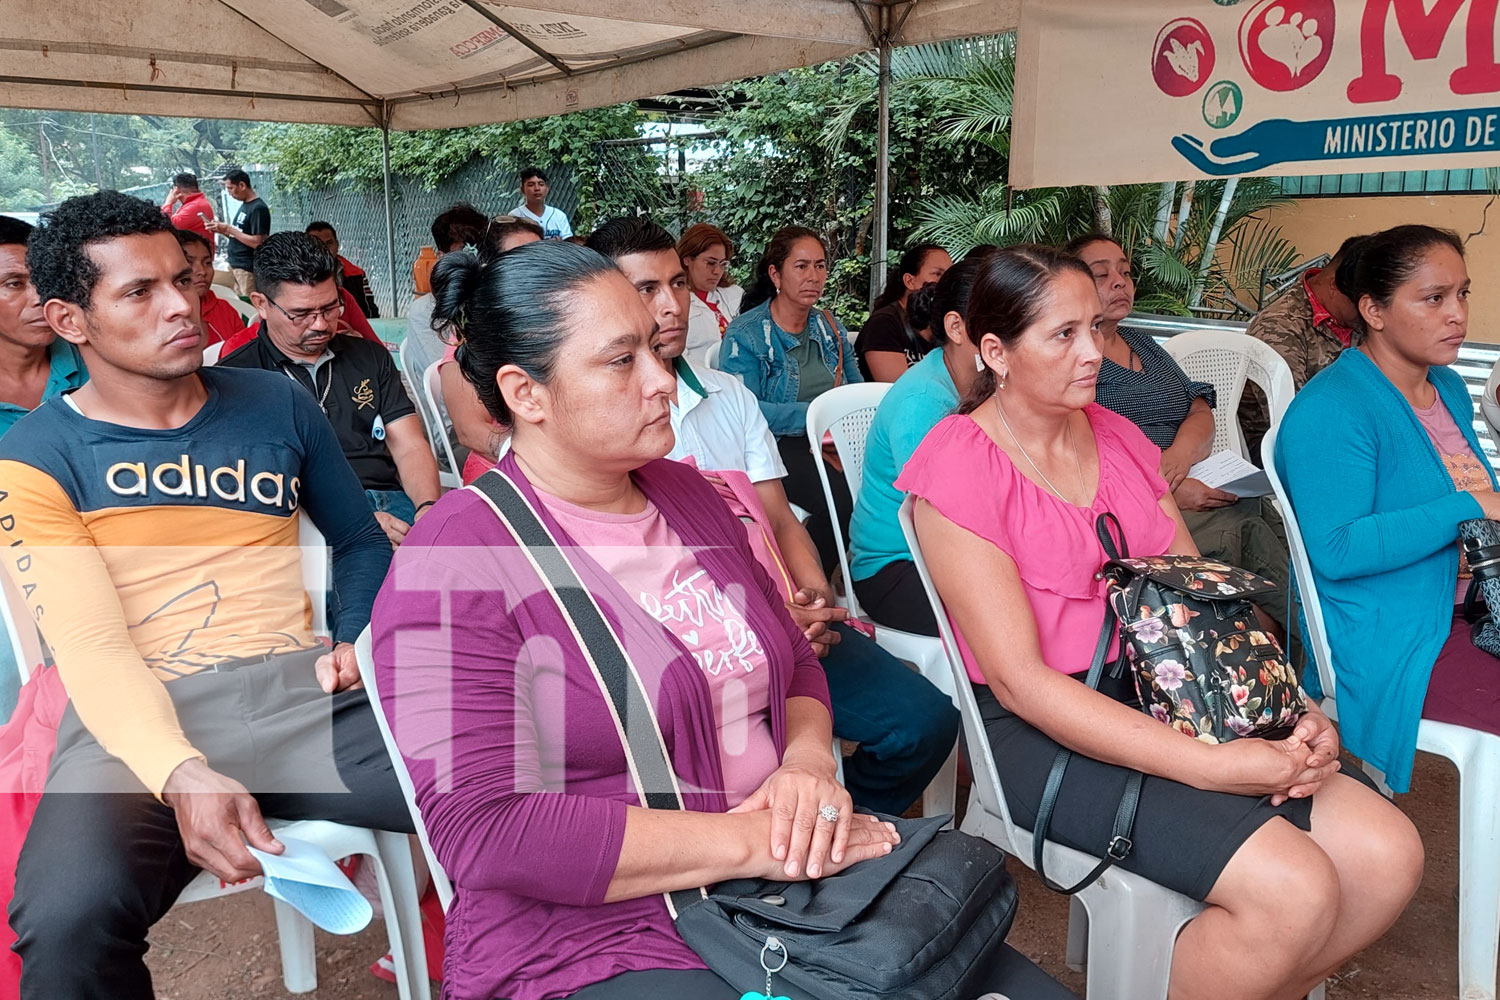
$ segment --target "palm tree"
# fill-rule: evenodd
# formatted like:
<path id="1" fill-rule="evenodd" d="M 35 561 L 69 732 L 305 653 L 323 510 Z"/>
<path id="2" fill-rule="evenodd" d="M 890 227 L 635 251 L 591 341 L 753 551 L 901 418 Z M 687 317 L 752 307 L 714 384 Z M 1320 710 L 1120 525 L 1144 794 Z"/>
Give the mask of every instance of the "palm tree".
<path id="1" fill-rule="evenodd" d="M 1192 312 L 1243 314 L 1255 308 L 1244 293 L 1259 290 L 1262 273 L 1283 271 L 1296 260 L 1296 249 L 1262 213 L 1288 200 L 1274 180 L 1246 177 L 1235 182 L 1201 181 L 1189 185 L 1173 220 L 1177 184 L 1100 187 L 1051 187 L 1017 191 L 998 178 L 971 191 L 928 193 L 915 207 L 916 228 L 910 237 L 938 241 L 958 255 L 979 244 L 1030 242 L 1057 244 L 1091 229 L 1111 233 L 1132 255 L 1139 285 L 1138 309 L 1186 315 Z M 904 89 L 933 111 L 941 134 L 955 140 L 980 144 L 1008 159 L 1014 91 L 1014 37 L 1009 35 L 900 48 L 892 56 L 893 89 Z M 878 67 L 873 54 L 855 58 L 845 97 L 824 128 L 824 143 L 836 154 L 844 145 L 855 117 L 875 102 Z"/>

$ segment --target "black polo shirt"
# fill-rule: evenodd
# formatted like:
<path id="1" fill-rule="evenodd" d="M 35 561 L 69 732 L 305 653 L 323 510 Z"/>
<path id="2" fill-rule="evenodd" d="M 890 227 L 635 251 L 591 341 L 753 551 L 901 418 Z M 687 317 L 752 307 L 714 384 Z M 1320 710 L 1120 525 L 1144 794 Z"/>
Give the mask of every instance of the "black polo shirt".
<path id="1" fill-rule="evenodd" d="M 339 335 L 333 337 L 323 359 L 314 369 L 290 359 L 273 344 L 262 320 L 257 336 L 217 363 L 224 367 L 258 368 L 281 372 L 295 381 L 320 401 L 345 455 L 365 490 L 401 490 L 396 465 L 385 442 L 385 427 L 416 411 L 404 388 L 395 362 L 385 347 L 357 336 Z"/>

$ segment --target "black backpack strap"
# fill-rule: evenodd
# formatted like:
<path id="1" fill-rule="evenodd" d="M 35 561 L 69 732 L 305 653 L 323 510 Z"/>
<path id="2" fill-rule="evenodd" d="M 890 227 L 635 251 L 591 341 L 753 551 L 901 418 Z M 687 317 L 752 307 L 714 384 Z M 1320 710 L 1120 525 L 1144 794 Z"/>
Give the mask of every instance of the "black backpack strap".
<path id="1" fill-rule="evenodd" d="M 1043 883 L 1051 890 L 1069 895 L 1076 894 L 1091 885 L 1109 869 L 1127 857 L 1133 848 L 1132 834 L 1144 778 L 1141 771 L 1129 771 L 1113 823 L 1110 840 L 1100 861 L 1085 877 L 1069 888 L 1053 882 L 1045 873 L 1044 848 L 1064 777 L 1074 751 L 1061 746 L 1055 757 L 1042 794 L 1033 831 L 1033 869 Z M 1109 649 L 1116 636 L 1118 621 L 1112 604 L 1106 600 L 1105 614 L 1086 682 L 1089 687 L 1098 691 Z M 1118 528 L 1118 523 L 1113 514 L 1100 514 L 1097 524 L 1101 542 L 1113 559 L 1114 541 L 1109 534 L 1106 518 Z"/>
<path id="2" fill-rule="evenodd" d="M 646 808 L 681 811 L 685 809 L 678 780 L 670 763 L 652 702 L 623 644 L 543 521 L 512 480 L 498 469 L 491 469 L 466 487 L 482 496 L 503 525 L 517 541 L 575 635 L 599 687 L 607 701 L 635 785 Z M 673 920 L 686 907 L 707 897 L 705 889 L 700 888 L 663 894 Z"/>
<path id="3" fill-rule="evenodd" d="M 1107 557 L 1112 560 L 1129 558 L 1128 547 L 1123 534 L 1123 529 L 1115 515 L 1105 511 L 1096 518 L 1096 532 Z"/>

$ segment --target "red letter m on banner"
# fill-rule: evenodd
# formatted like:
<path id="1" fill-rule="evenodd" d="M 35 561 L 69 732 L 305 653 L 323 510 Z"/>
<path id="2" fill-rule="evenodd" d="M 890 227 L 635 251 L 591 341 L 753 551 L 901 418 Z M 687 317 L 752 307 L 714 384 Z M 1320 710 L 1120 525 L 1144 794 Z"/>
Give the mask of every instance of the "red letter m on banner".
<path id="1" fill-rule="evenodd" d="M 1370 103 L 1394 100 L 1402 93 L 1402 79 L 1387 71 L 1386 28 L 1392 14 L 1409 53 L 1415 60 L 1431 60 L 1436 58 L 1465 0 L 1438 0 L 1429 14 L 1423 0 L 1366 0 L 1360 31 L 1362 73 L 1347 87 L 1347 96 L 1352 103 Z M 1466 0 L 1470 3 L 1465 33 L 1467 61 L 1450 76 L 1451 91 L 1458 95 L 1500 92 L 1500 67 L 1495 60 L 1495 35 L 1498 0 Z"/>

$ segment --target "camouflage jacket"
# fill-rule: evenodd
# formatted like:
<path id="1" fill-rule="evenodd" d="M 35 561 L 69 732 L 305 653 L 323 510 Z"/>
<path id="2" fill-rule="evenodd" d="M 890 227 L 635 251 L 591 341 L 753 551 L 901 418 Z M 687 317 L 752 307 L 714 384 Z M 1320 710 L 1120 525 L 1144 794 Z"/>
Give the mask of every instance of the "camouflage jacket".
<path id="1" fill-rule="evenodd" d="M 1275 349 L 1287 363 L 1292 373 L 1295 389 L 1300 391 L 1309 379 L 1334 362 L 1346 347 L 1325 323 L 1314 327 L 1312 306 L 1304 282 L 1298 281 L 1282 295 L 1262 309 L 1250 322 L 1247 333 Z M 1265 396 L 1252 384 L 1247 384 L 1239 409 L 1239 420 L 1253 459 L 1259 464 L 1261 441 L 1269 427 Z"/>

